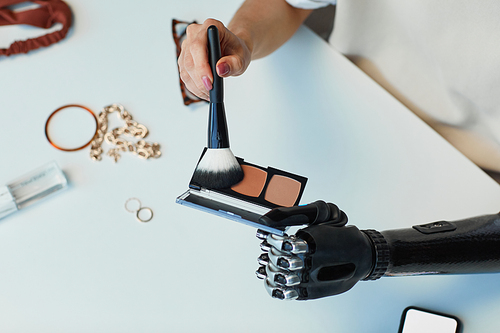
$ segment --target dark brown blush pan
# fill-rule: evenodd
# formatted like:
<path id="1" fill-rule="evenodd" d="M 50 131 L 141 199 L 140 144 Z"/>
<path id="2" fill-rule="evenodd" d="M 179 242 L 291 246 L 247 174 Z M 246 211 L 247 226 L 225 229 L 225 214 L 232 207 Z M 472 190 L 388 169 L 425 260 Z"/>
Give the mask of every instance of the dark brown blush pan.
<path id="1" fill-rule="evenodd" d="M 232 190 L 238 193 L 252 197 L 258 197 L 262 191 L 265 185 L 267 176 L 267 172 L 259 168 L 254 167 L 249 165 L 241 165 L 244 175 L 243 180 L 239 183 L 231 187 Z"/>

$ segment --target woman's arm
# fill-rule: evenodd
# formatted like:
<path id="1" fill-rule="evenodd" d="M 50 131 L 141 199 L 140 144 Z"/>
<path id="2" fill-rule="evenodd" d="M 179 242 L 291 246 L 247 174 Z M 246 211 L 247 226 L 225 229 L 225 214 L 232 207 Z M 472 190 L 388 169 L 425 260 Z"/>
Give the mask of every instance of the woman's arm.
<path id="1" fill-rule="evenodd" d="M 296 31 L 312 10 L 306 10 L 293 7 L 283 0 L 247 0 L 242 5 L 229 24 L 228 27 L 235 35 L 243 39 L 251 48 L 252 60 L 264 57 L 268 55 L 274 51 L 287 41 Z"/>

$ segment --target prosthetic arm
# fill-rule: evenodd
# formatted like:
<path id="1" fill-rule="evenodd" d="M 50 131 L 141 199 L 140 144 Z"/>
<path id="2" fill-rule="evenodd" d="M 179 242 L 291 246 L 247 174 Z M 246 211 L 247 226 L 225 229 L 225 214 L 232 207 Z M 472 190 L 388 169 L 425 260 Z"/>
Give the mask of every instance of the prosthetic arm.
<path id="1" fill-rule="evenodd" d="M 459 274 L 500 272 L 500 214 L 480 216 L 452 222 L 441 221 L 415 226 L 408 228 L 383 231 L 369 230 L 360 230 L 354 226 L 347 224 L 347 216 L 334 204 L 317 201 L 304 206 L 276 208 L 260 218 L 260 222 L 271 227 L 308 225 L 291 236 L 280 236 L 259 230 L 256 236 L 262 240 L 261 249 L 265 252 L 258 258 L 260 266 L 256 273 L 258 277 L 265 281 L 265 286 L 271 296 L 279 299 L 294 300 L 302 300 L 315 299 L 342 293 L 350 289 L 360 280 L 376 280 L 384 276 L 435 274 Z"/>

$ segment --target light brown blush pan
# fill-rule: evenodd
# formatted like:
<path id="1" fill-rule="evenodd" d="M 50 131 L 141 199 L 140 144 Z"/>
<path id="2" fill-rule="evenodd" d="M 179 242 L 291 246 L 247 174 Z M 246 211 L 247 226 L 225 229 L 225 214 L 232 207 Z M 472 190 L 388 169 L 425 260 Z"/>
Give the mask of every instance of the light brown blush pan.
<path id="1" fill-rule="evenodd" d="M 243 180 L 237 184 L 231 187 L 232 190 L 241 194 L 248 196 L 254 197 L 258 197 L 262 191 L 265 185 L 267 176 L 267 172 L 258 168 L 248 165 L 241 165 L 244 175 Z"/>
<path id="2" fill-rule="evenodd" d="M 267 187 L 264 199 L 268 201 L 277 205 L 288 207 L 293 206 L 297 199 L 299 195 L 302 185 L 300 182 L 288 177 L 279 175 L 273 175 Z"/>

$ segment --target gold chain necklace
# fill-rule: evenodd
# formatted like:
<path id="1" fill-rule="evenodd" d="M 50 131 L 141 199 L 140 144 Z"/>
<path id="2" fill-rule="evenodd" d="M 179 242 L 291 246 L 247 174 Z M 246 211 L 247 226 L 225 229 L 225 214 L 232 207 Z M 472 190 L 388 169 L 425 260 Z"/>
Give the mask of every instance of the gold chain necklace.
<path id="1" fill-rule="evenodd" d="M 106 154 L 111 157 L 117 162 L 121 157 L 120 152 L 129 152 L 143 159 L 156 158 L 161 157 L 160 145 L 157 143 L 150 143 L 143 140 L 149 132 L 145 126 L 134 121 L 132 116 L 121 104 L 114 104 L 106 106 L 102 109 L 98 116 L 98 130 L 91 143 L 90 157 L 94 160 L 100 161 L 103 152 L 102 145 L 104 140 L 113 147 Z M 118 127 L 108 132 L 108 115 L 116 111 L 119 118 L 125 121 L 126 125 L 122 127 Z M 119 136 L 122 135 L 129 136 L 141 139 L 135 143 L 127 140 Z"/>

